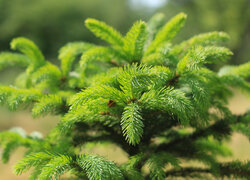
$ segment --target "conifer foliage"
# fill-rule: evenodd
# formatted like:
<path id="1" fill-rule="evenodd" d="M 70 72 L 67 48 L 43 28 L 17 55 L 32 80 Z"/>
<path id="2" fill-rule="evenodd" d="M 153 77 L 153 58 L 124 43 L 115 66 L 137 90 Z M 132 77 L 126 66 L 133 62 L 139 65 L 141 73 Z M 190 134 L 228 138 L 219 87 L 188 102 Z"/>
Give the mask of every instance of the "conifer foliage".
<path id="1" fill-rule="evenodd" d="M 108 43 L 106 47 L 84 42 L 70 42 L 60 49 L 58 58 L 62 64 L 58 67 L 46 60 L 37 46 L 31 41 L 22 37 L 14 39 L 11 43 L 11 49 L 19 52 L 4 52 L 0 54 L 0 70 L 8 67 L 17 66 L 23 67 L 27 69 L 17 77 L 16 83 L 11 86 L 0 85 L 0 102 L 12 111 L 22 108 L 31 109 L 33 118 L 48 114 L 61 115 L 61 121 L 51 132 L 43 137 L 39 132 L 28 134 L 21 128 L 16 128 L 0 133 L 0 145 L 2 149 L 2 160 L 5 164 L 13 151 L 19 147 L 25 147 L 27 151 L 23 159 L 14 166 L 14 172 L 18 175 L 31 169 L 30 179 L 57 179 L 66 172 L 76 179 L 107 180 L 114 179 L 148 179 L 159 180 L 171 177 L 203 177 L 208 175 L 218 177 L 230 177 L 245 178 L 250 177 L 250 162 L 235 161 L 223 163 L 218 160 L 218 156 L 231 156 L 231 151 L 224 143 L 224 139 L 229 139 L 234 131 L 240 132 L 250 139 L 249 127 L 250 121 L 250 112 L 239 116 L 232 114 L 227 107 L 228 100 L 233 94 L 231 87 L 239 88 L 245 92 L 250 93 L 250 62 L 239 66 L 226 66 L 215 72 L 208 68 L 210 64 L 220 63 L 229 59 L 233 52 L 221 45 L 230 38 L 224 32 L 211 32 L 198 35 L 175 45 L 172 40 L 185 24 L 186 16 L 183 12 L 164 23 L 162 14 L 157 14 L 148 22 L 141 21 L 135 22 L 125 36 L 103 22 L 93 19 L 87 19 L 85 23 L 87 28 L 95 35 Z M 120 147 L 128 155 L 128 161 L 123 164 L 118 164 L 98 155 L 86 153 L 82 147 L 87 144 L 95 144 L 100 142 L 110 143 Z M 204 165 L 197 167 L 188 161 L 199 161 Z"/>

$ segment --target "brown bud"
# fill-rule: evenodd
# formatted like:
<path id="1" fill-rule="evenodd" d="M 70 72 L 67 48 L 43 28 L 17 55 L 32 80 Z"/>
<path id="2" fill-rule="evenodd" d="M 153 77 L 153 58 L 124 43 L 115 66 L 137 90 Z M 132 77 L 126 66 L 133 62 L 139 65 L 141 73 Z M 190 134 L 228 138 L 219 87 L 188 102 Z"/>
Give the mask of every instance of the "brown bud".
<path id="1" fill-rule="evenodd" d="M 102 112 L 99 114 L 104 115 L 110 115 L 110 113 L 108 112 Z"/>
<path id="2" fill-rule="evenodd" d="M 117 103 L 113 100 L 109 100 L 107 104 L 109 108 L 114 107 L 116 104 Z"/>
<path id="3" fill-rule="evenodd" d="M 133 103 L 137 101 L 137 98 L 134 98 L 130 100 L 127 102 L 130 103 L 132 102 Z"/>
<path id="4" fill-rule="evenodd" d="M 177 83 L 180 77 L 180 76 L 181 75 L 177 74 L 171 79 L 170 79 L 166 86 L 169 87 L 167 86 L 172 86 Z"/>
<path id="5" fill-rule="evenodd" d="M 66 76 L 64 76 L 60 78 L 60 80 L 62 83 L 66 82 L 66 78 L 67 80 Z"/>

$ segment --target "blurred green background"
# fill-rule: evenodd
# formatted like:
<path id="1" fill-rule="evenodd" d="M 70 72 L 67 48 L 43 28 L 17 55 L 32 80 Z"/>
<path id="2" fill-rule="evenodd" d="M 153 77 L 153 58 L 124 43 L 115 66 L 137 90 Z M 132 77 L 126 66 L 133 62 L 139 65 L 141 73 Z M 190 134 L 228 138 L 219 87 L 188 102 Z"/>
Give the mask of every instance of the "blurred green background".
<path id="1" fill-rule="evenodd" d="M 57 57 L 57 51 L 61 46 L 70 41 L 84 41 L 95 42 L 99 41 L 84 27 L 84 20 L 88 17 L 96 18 L 104 21 L 118 29 L 123 33 L 126 32 L 133 22 L 138 19 L 148 20 L 155 12 L 162 12 L 167 16 L 166 20 L 179 12 L 183 11 L 188 14 L 188 19 L 185 27 L 176 40 L 182 40 L 198 33 L 217 30 L 229 33 L 231 39 L 228 45 L 234 52 L 232 63 L 237 64 L 247 61 L 250 56 L 250 23 L 250 0 L 69 0 L 0 0 L 0 50 L 8 50 L 10 40 L 15 37 L 20 36 L 24 36 L 29 38 L 36 42 L 45 54 L 47 58 L 54 59 Z"/>
<path id="2" fill-rule="evenodd" d="M 0 51 L 5 51 L 9 50 L 9 43 L 13 37 L 23 36 L 32 39 L 41 49 L 47 58 L 57 64 L 57 53 L 60 47 L 71 41 L 85 41 L 97 43 L 104 43 L 92 35 L 84 26 L 84 20 L 88 17 L 99 19 L 113 26 L 124 34 L 135 20 L 141 19 L 147 21 L 155 12 L 163 12 L 166 16 L 166 21 L 171 17 L 180 12 L 184 12 L 188 14 L 188 18 L 185 26 L 175 40 L 177 43 L 196 34 L 211 31 L 225 31 L 232 37 L 227 46 L 234 52 L 234 56 L 229 62 L 232 64 L 240 64 L 249 61 L 250 57 L 250 0 L 0 0 Z M 29 112 L 24 112 L 10 113 L 1 107 L 0 130 L 5 130 L 13 126 L 20 126 L 29 132 L 36 130 L 46 133 L 58 123 L 58 117 L 49 117 L 33 121 Z M 234 158 L 246 158 L 250 159 L 250 145 L 245 137 L 236 134 L 229 144 L 234 150 L 235 154 Z M 242 96 L 237 92 L 235 97 L 231 99 L 229 107 L 235 113 L 243 113 L 250 108 L 250 101 L 249 97 Z M 27 179 L 26 175 L 20 177 L 16 177 L 11 174 L 11 166 L 15 161 L 21 157 L 21 152 L 17 152 L 8 165 L 4 165 L 0 164 L 0 179 Z M 11 84 L 16 74 L 21 69 L 11 69 L 0 72 L 0 83 Z M 119 156 L 119 151 L 111 153 L 114 161 Z"/>

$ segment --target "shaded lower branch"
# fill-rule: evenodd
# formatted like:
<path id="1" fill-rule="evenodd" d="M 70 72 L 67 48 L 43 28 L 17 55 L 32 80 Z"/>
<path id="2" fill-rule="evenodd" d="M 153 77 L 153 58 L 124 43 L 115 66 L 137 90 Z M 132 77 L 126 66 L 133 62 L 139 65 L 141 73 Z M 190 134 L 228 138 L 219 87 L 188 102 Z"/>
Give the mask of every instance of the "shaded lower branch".
<path id="1" fill-rule="evenodd" d="M 223 163 L 219 164 L 219 168 L 217 172 L 216 172 L 210 168 L 200 168 L 190 167 L 178 169 L 174 169 L 166 172 L 166 177 L 174 176 L 177 177 L 185 177 L 197 175 L 206 174 L 210 174 L 214 176 L 225 177 L 225 176 L 229 177 L 232 175 L 238 177 L 250 177 L 250 169 L 248 168 L 246 168 L 249 164 L 250 163 L 242 164 L 239 162 L 233 162 L 231 163 Z M 234 165 L 237 164 L 237 166 Z"/>
<path id="2" fill-rule="evenodd" d="M 166 177 L 172 177 L 170 176 L 179 177 L 184 177 L 193 176 L 193 175 L 198 173 L 199 174 L 204 173 L 208 174 L 207 173 L 211 174 L 211 172 L 212 174 L 211 169 L 207 168 L 184 168 L 176 170 L 175 169 L 168 171 L 167 170 Z"/>
<path id="3" fill-rule="evenodd" d="M 76 146 L 78 146 L 82 144 L 87 142 L 102 141 L 108 141 L 113 143 L 120 147 L 127 153 L 131 156 L 139 153 L 139 147 L 137 146 L 132 146 L 128 144 L 122 134 L 113 127 L 106 126 L 102 124 L 95 124 L 94 127 L 91 127 L 85 123 L 81 122 L 77 123 L 75 133 L 75 134 L 73 137 L 73 144 Z M 89 130 L 87 129 L 92 129 L 99 133 L 97 134 L 99 135 L 88 135 L 86 132 Z"/>
<path id="4" fill-rule="evenodd" d="M 170 149 L 173 147 L 182 143 L 191 142 L 189 141 L 193 142 L 198 139 L 201 138 L 207 137 L 211 135 L 218 139 L 222 139 L 225 136 L 230 135 L 232 130 L 231 129 L 229 125 L 228 121 L 224 120 L 220 120 L 215 123 L 214 124 L 202 129 L 198 130 L 191 134 L 190 135 L 179 138 L 173 140 L 168 143 L 164 143 L 158 146 L 155 151 L 157 152 L 161 151 L 165 151 L 166 149 Z"/>
<path id="5" fill-rule="evenodd" d="M 225 137 L 231 135 L 232 131 L 232 129 L 231 125 L 244 121 L 244 117 L 248 115 L 248 113 L 243 114 L 245 115 L 239 115 L 235 116 L 235 120 L 234 121 L 225 119 L 220 120 L 209 126 L 205 128 L 196 130 L 195 132 L 189 135 L 179 138 L 177 138 L 173 140 L 168 143 L 164 143 L 160 145 L 156 148 L 155 152 L 166 151 L 164 150 L 170 149 L 179 145 L 183 143 L 185 144 L 188 142 L 193 142 L 198 139 L 203 138 L 205 138 L 211 135 L 216 139 L 221 140 Z"/>

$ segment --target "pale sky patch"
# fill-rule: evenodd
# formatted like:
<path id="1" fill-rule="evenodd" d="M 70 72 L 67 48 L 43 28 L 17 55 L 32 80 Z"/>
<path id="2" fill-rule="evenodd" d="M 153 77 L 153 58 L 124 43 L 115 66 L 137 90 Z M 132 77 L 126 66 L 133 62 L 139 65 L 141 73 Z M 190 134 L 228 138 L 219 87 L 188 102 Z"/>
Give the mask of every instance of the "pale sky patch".
<path id="1" fill-rule="evenodd" d="M 166 0 L 130 0 L 131 4 L 136 8 L 140 8 L 137 6 L 145 6 L 151 8 L 157 8 L 162 6 L 168 1 Z"/>

